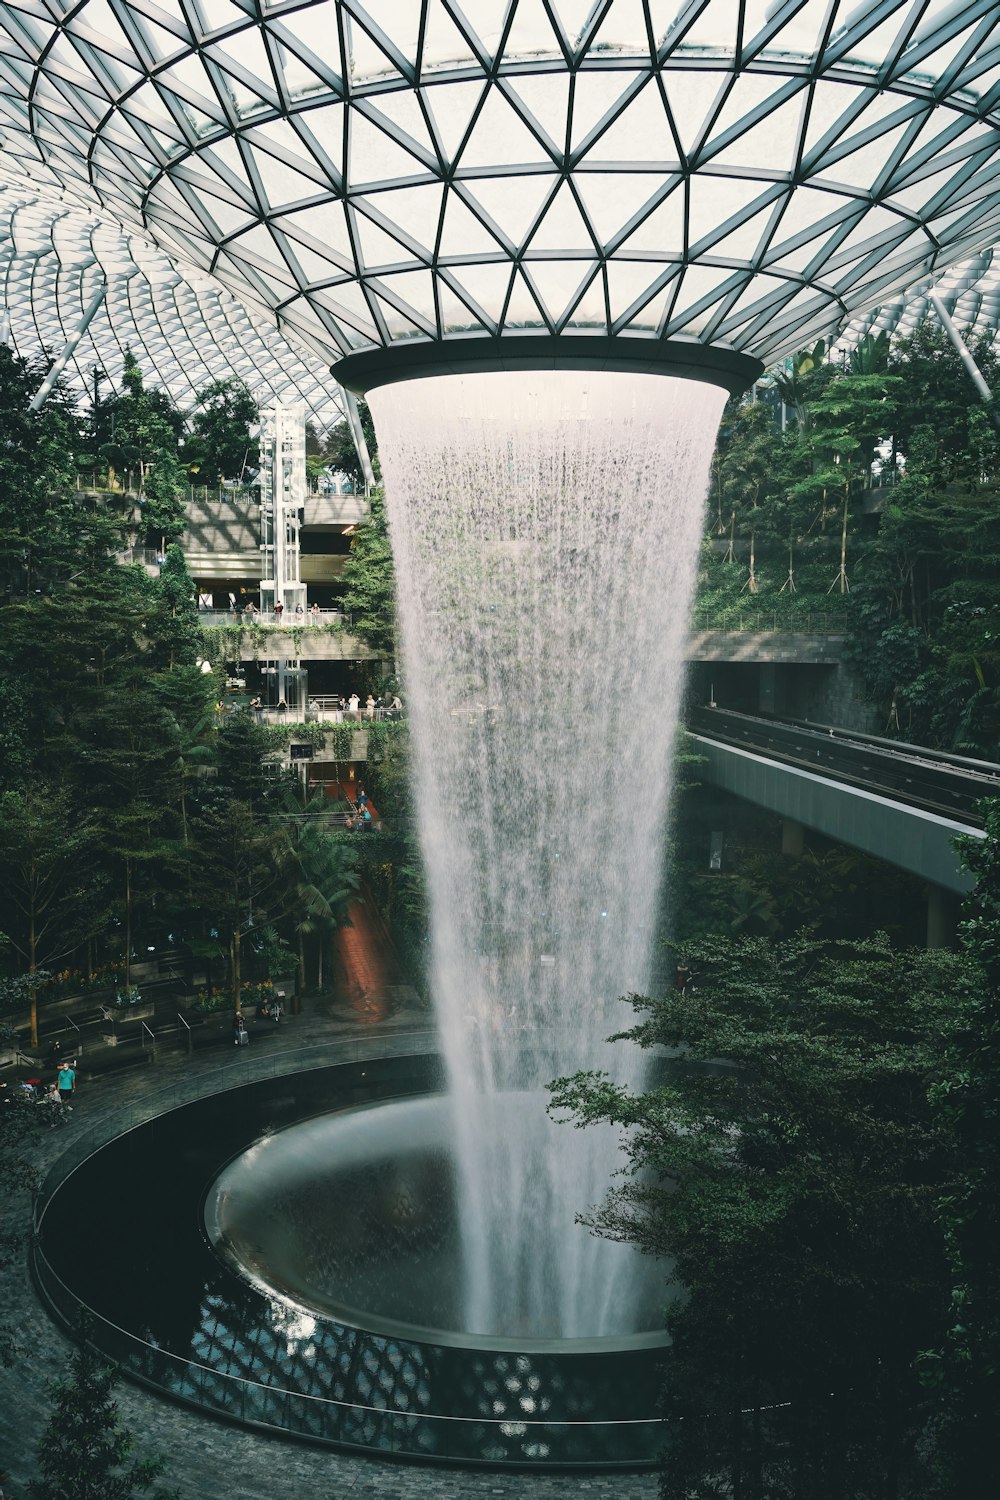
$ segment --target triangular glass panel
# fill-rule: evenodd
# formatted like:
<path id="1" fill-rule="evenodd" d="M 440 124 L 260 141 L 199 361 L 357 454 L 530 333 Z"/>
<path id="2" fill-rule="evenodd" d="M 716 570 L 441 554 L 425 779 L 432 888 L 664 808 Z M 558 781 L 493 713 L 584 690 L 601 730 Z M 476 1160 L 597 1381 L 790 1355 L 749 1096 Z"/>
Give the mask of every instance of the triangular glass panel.
<path id="1" fill-rule="evenodd" d="M 566 148 L 570 78 L 568 72 L 541 75 L 530 75 L 503 80 L 503 87 L 514 100 L 529 113 L 548 136 L 557 153 L 563 153 Z"/>
<path id="2" fill-rule="evenodd" d="M 410 153 L 405 151 L 368 120 L 358 109 L 351 111 L 349 127 L 349 178 L 352 186 L 410 178 L 423 171 L 422 165 Z"/>
<path id="3" fill-rule="evenodd" d="M 743 136 L 765 113 L 773 112 L 777 93 L 787 91 L 787 85 L 769 74 L 739 73 L 734 77 L 721 110 L 713 122 L 705 151 L 710 154 L 721 140 L 734 131 Z"/>
<path id="4" fill-rule="evenodd" d="M 473 59 L 475 55 L 467 39 L 438 0 L 427 0 L 427 10 L 421 58 L 422 69 L 433 68 L 448 63 L 465 63 Z M 398 12 L 398 0 L 394 8 Z"/>
<path id="5" fill-rule="evenodd" d="M 555 0 L 553 7 L 565 37 L 571 48 L 576 49 L 579 43 L 583 29 L 594 9 L 593 0 Z"/>
<path id="6" fill-rule="evenodd" d="M 843 219 L 857 214 L 862 206 L 850 200 L 846 201 L 835 193 L 823 191 L 806 186 L 799 186 L 789 193 L 769 255 L 803 233 L 819 234 Z"/>
<path id="7" fill-rule="evenodd" d="M 542 250 L 583 250 L 596 254 L 596 247 L 575 199 L 568 181 L 563 181 L 551 203 L 547 206 L 542 222 L 530 240 L 530 249 L 533 253 Z"/>
<path id="8" fill-rule="evenodd" d="M 527 260 L 524 268 L 536 292 L 553 323 L 558 324 L 579 292 L 582 284 L 593 276 L 596 264 L 577 261 L 533 261 Z M 602 289 L 601 296 L 602 312 L 600 321 L 605 322 Z"/>
<path id="9" fill-rule="evenodd" d="M 277 208 L 290 203 L 318 196 L 321 190 L 315 183 L 262 150 L 252 151 L 254 163 L 259 174 L 267 202 L 271 208 Z M 244 146 L 249 151 L 253 148 Z"/>
<path id="10" fill-rule="evenodd" d="M 594 70 L 577 73 L 573 81 L 571 147 L 574 154 L 578 152 L 589 134 L 610 115 L 614 115 L 623 97 L 639 80 L 641 74 Z"/>
<path id="11" fill-rule="evenodd" d="M 494 253 L 498 251 L 499 243 L 467 206 L 457 191 L 450 189 L 446 194 L 444 223 L 438 252 L 441 259 L 456 257 L 466 258 L 483 252 Z"/>
<path id="12" fill-rule="evenodd" d="M 451 273 L 451 279 L 466 291 L 473 303 L 480 308 L 489 322 L 496 326 L 499 322 L 511 277 L 511 267 L 508 261 L 494 263 L 456 267 Z"/>
<path id="13" fill-rule="evenodd" d="M 383 50 L 371 35 L 353 17 L 345 16 L 345 32 L 348 40 L 350 73 L 352 80 L 399 78 L 403 76 L 392 55 Z M 402 7 L 402 16 L 412 15 L 420 17 L 415 7 Z"/>
<path id="14" fill-rule="evenodd" d="M 373 288 L 372 293 L 391 340 L 400 340 L 428 336 L 428 330 L 409 318 L 405 312 L 386 299 L 377 295 L 377 291 Z"/>
<path id="15" fill-rule="evenodd" d="M 420 5 L 400 5 L 398 0 L 363 0 L 363 4 L 359 3 L 351 7 L 358 12 L 367 15 L 378 29 L 387 36 L 398 51 L 409 61 L 415 64 L 420 24 Z"/>
<path id="16" fill-rule="evenodd" d="M 714 337 L 726 337 L 730 331 L 779 306 L 783 299 L 793 296 L 795 288 L 785 280 L 758 272 L 748 278 L 746 288 L 740 295 L 723 321 L 714 332 Z"/>
<path id="17" fill-rule="evenodd" d="M 499 45 L 502 27 L 508 8 L 508 0 L 477 0 L 474 8 L 466 4 L 462 9 L 465 20 L 470 23 L 485 54 L 491 58 L 495 56 Z"/>
<path id="18" fill-rule="evenodd" d="M 397 225 L 405 235 L 424 248 L 429 256 L 433 251 L 437 237 L 443 189 L 438 182 L 410 188 L 389 190 L 370 196 L 369 201 L 374 209 Z"/>
<path id="19" fill-rule="evenodd" d="M 423 90 L 423 96 L 430 110 L 441 145 L 441 150 L 446 164 L 453 163 L 483 94 L 485 85 L 481 81 L 469 82 L 458 82 L 432 86 Z"/>
<path id="20" fill-rule="evenodd" d="M 344 105 L 336 104 L 309 110 L 307 114 L 296 116 L 294 127 L 304 146 L 312 154 L 318 153 L 326 170 L 325 162 L 329 162 L 330 168 L 338 176 L 343 171 L 344 153 L 344 132 L 346 121 L 346 110 Z"/>
<path id="21" fill-rule="evenodd" d="M 355 228 L 365 268 L 370 271 L 383 266 L 399 266 L 413 261 L 412 253 L 361 212 L 356 212 L 355 217 Z M 362 205 L 356 202 L 355 206 L 358 210 Z"/>
<path id="22" fill-rule="evenodd" d="M 461 299 L 443 276 L 437 275 L 437 283 L 441 331 L 443 335 L 453 332 L 472 332 L 491 331 Z"/>
<path id="23" fill-rule="evenodd" d="M 629 254 L 645 251 L 659 255 L 664 259 L 680 258 L 684 255 L 686 215 L 684 187 L 680 186 L 672 191 L 623 242 L 619 248 Z"/>
<path id="24" fill-rule="evenodd" d="M 563 313 L 562 324 L 569 330 L 585 328 L 598 329 L 603 333 L 611 333 L 605 298 L 604 279 L 597 267 L 582 291 L 571 299 L 573 304 L 569 314 Z"/>
<path id="25" fill-rule="evenodd" d="M 710 245 L 708 250 L 712 257 L 716 257 L 754 262 L 765 239 L 775 213 L 775 207 L 773 203 L 760 210 L 744 223 Z"/>
<path id="26" fill-rule="evenodd" d="M 461 152 L 460 165 L 463 171 L 484 166 L 496 166 L 498 159 L 498 149 L 505 163 L 528 166 L 551 161 L 551 157 L 534 136 L 498 88 L 491 88 L 468 141 Z"/>
<path id="27" fill-rule="evenodd" d="M 371 107 L 398 132 L 410 138 L 416 146 L 421 148 L 432 158 L 436 158 L 437 153 L 415 92 L 403 88 L 376 95 L 369 102 Z"/>
<path id="28" fill-rule="evenodd" d="M 436 310 L 434 302 L 432 274 L 427 270 L 414 270 L 405 272 L 379 276 L 377 284 L 380 291 L 402 303 L 408 316 L 416 322 L 422 322 L 436 329 Z"/>
<path id="29" fill-rule="evenodd" d="M 513 247 L 519 247 L 557 181 L 555 174 L 540 173 L 533 175 L 524 175 L 488 178 L 469 182 L 470 194 Z"/>
<path id="30" fill-rule="evenodd" d="M 628 105 L 623 112 L 591 146 L 583 159 L 588 166 L 598 162 L 631 162 L 672 166 L 678 165 L 678 154 L 661 96 L 655 80 L 651 80 Z"/>
<path id="31" fill-rule="evenodd" d="M 328 281 L 340 271 L 339 266 L 294 240 L 288 239 L 289 252 L 301 269 L 303 284 L 310 285 Z"/>
<path id="32" fill-rule="evenodd" d="M 722 289 L 732 280 L 733 272 L 729 269 L 690 265 L 684 269 L 683 278 L 670 316 L 670 330 L 678 330 L 689 323 L 693 309 L 703 302 L 714 303 L 722 293 Z"/>
<path id="33" fill-rule="evenodd" d="M 246 228 L 250 221 L 246 210 L 235 206 L 211 194 L 202 192 L 198 194 L 199 202 L 224 237 Z"/>
<path id="34" fill-rule="evenodd" d="M 809 111 L 803 139 L 802 159 L 811 166 L 814 153 L 822 145 L 834 145 L 849 128 L 861 101 L 858 89 L 847 82 L 835 82 L 819 78 L 810 86 Z"/>
<path id="35" fill-rule="evenodd" d="M 517 7 L 504 48 L 504 57 L 509 60 L 560 54 L 558 37 L 552 26 L 541 0 L 518 0 Z"/>
<path id="36" fill-rule="evenodd" d="M 325 307 L 338 317 L 347 317 L 354 327 L 365 330 L 375 337 L 375 328 L 370 309 L 360 285 L 355 282 L 342 283 L 314 294 L 312 300 Z"/>
<path id="37" fill-rule="evenodd" d="M 909 123 L 904 123 L 888 131 L 856 151 L 824 167 L 817 175 L 824 180 L 847 186 L 870 190 L 885 170 L 887 163 L 909 129 Z"/>
<path id="38" fill-rule="evenodd" d="M 805 0 L 804 4 L 784 4 L 787 18 L 767 43 L 764 54 L 769 57 L 777 55 L 791 56 L 797 58 L 813 58 L 828 28 L 830 15 L 829 0 Z M 769 3 L 766 18 L 770 23 L 776 8 Z"/>
<path id="39" fill-rule="evenodd" d="M 764 162 L 770 172 L 792 172 L 798 158 L 799 143 L 805 95 L 800 92 L 777 108 L 718 153 L 711 156 L 713 166 L 729 165 L 745 167 Z"/>
<path id="40" fill-rule="evenodd" d="M 321 253 L 327 247 L 339 255 L 353 260 L 353 248 L 347 231 L 343 205 L 331 201 L 281 216 L 280 226 L 293 237 L 304 237 L 311 241 L 314 249 Z"/>
<path id="41" fill-rule="evenodd" d="M 613 0 L 590 44 L 589 55 L 617 49 L 630 53 L 644 53 L 648 47 L 644 5 L 641 0 Z"/>
<path id="42" fill-rule="evenodd" d="M 591 224 L 601 245 L 608 246 L 615 242 L 622 231 L 652 197 L 654 185 L 659 185 L 659 178 L 644 173 L 612 172 L 591 173 L 581 172 L 576 175 L 575 182 Z"/>
<path id="43" fill-rule="evenodd" d="M 197 7 L 198 18 L 201 23 L 201 34 L 226 26 L 241 18 L 245 18 L 245 12 L 230 0 L 198 0 Z"/>
<path id="44" fill-rule="evenodd" d="M 698 247 L 706 248 L 711 243 L 719 230 L 735 217 L 740 218 L 756 211 L 761 198 L 768 193 L 769 185 L 757 181 L 714 175 L 707 171 L 693 175 L 689 187 L 689 243 L 694 254 Z M 773 200 L 774 188 L 770 189 Z"/>
<path id="45" fill-rule="evenodd" d="M 629 311 L 635 302 L 647 294 L 662 274 L 662 267 L 654 263 L 614 260 L 607 263 L 606 270 L 611 319 L 613 324 L 619 322 Z"/>
<path id="46" fill-rule="evenodd" d="M 271 44 L 285 93 L 293 99 L 304 94 L 331 90 L 335 85 L 335 80 L 330 76 L 329 71 L 304 59 L 294 50 L 275 38 Z"/>
<path id="47" fill-rule="evenodd" d="M 690 49 L 703 48 L 712 52 L 734 55 L 737 44 L 737 24 L 739 17 L 739 8 L 732 5 L 731 0 L 710 0 L 701 7 L 699 16 L 683 35 L 683 46 Z"/>
<path id="48" fill-rule="evenodd" d="M 658 330 L 671 303 L 675 294 L 677 282 L 676 277 L 655 294 L 620 328 L 616 327 L 615 332 Z"/>
<path id="49" fill-rule="evenodd" d="M 690 156 L 707 125 L 723 85 L 719 74 L 707 71 L 665 71 L 661 75 L 676 133 L 685 153 Z"/>
<path id="50" fill-rule="evenodd" d="M 523 276 L 515 271 L 510 299 L 503 327 L 507 330 L 525 327 L 536 327 L 547 324 L 545 317 Z"/>

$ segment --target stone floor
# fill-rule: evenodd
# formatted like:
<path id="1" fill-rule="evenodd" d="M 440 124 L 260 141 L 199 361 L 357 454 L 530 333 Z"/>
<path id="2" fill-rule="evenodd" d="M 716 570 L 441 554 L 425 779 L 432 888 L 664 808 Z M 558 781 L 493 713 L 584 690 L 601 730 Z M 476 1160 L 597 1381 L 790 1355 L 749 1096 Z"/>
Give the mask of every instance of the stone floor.
<path id="1" fill-rule="evenodd" d="M 652 1499 L 658 1490 L 654 1475 L 508 1474 L 388 1463 L 261 1436 L 184 1409 L 124 1381 L 117 1392 L 122 1418 L 132 1430 L 139 1456 L 161 1455 L 166 1461 L 165 1482 L 186 1500 L 335 1500 L 378 1496 L 380 1500 L 463 1500 L 467 1497 L 524 1497 L 528 1500 L 566 1500 L 575 1495 Z M 63 1375 L 70 1346 L 48 1317 L 35 1294 L 26 1265 L 20 1263 L 0 1280 L 0 1321 L 15 1332 L 22 1355 L 13 1369 L 0 1368 L 0 1469 L 9 1471 L 6 1500 L 23 1500 L 49 1410 L 47 1384 Z M 218 1068 L 224 1055 L 214 1050 L 166 1057 L 156 1066 L 104 1078 L 78 1094 L 70 1122 L 44 1136 L 41 1166 L 56 1158 L 82 1130 L 97 1122 L 102 1112 L 139 1099 L 191 1070 Z M 315 1006 L 299 1017 L 288 1017 L 279 1035 L 268 1038 L 268 1050 L 296 1048 L 342 1036 L 346 1039 L 376 1032 L 418 1030 L 428 1025 L 425 1015 L 401 1013 L 373 1027 L 335 1020 Z M 127 1212 L 127 1187 L 123 1184 L 122 1209 Z"/>

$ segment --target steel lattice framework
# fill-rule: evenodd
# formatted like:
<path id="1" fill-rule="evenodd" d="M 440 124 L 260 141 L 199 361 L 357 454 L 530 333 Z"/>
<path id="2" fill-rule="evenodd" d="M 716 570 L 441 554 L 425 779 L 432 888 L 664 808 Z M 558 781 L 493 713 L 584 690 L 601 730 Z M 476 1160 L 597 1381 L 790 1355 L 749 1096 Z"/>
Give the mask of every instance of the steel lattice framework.
<path id="1" fill-rule="evenodd" d="M 326 361 L 368 347 L 529 331 L 690 340 L 750 353 L 767 362 L 994 242 L 1000 213 L 1000 7 L 991 0 L 464 0 L 4 0 L 0 7 L 0 175 L 142 231 L 184 267 L 208 274 Z"/>
<path id="2" fill-rule="evenodd" d="M 5 304 L 9 339 L 28 358 L 42 349 L 57 357 L 86 324 L 65 368 L 65 377 L 77 390 L 89 390 L 95 366 L 115 383 L 120 379 L 126 348 L 131 348 L 145 369 L 181 406 L 190 402 L 196 391 L 215 380 L 239 376 L 262 406 L 301 401 L 320 430 L 344 418 L 342 395 L 319 360 L 290 347 L 259 314 L 255 319 L 237 299 L 204 276 L 184 276 L 162 251 L 104 218 L 52 203 L 34 193 L 0 187 L 0 303 Z"/>

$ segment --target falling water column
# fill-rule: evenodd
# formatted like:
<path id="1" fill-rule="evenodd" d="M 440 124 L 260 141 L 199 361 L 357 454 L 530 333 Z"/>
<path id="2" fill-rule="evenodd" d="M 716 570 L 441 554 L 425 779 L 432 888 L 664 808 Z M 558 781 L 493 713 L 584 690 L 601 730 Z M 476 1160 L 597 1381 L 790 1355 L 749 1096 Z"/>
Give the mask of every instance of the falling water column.
<path id="1" fill-rule="evenodd" d="M 574 1217 L 604 1197 L 618 1162 L 615 1136 L 554 1125 L 545 1117 L 545 1082 L 577 1068 L 603 1068 L 624 1079 L 638 1075 L 638 1053 L 605 1040 L 629 1020 L 617 997 L 648 989 L 656 931 L 670 775 L 709 460 L 726 390 L 660 375 L 551 370 L 439 376 L 381 387 L 369 396 L 379 435 L 394 553 L 420 831 L 431 895 L 432 983 L 456 1115 L 471 1333 L 575 1338 L 632 1331 L 635 1276 L 622 1259 L 629 1250 L 592 1238 Z"/>

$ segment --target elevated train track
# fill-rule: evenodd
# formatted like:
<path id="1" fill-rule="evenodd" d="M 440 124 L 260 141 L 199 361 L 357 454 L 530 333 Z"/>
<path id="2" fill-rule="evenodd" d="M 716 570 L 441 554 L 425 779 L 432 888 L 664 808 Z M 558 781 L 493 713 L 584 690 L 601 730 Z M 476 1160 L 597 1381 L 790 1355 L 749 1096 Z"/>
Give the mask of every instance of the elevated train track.
<path id="1" fill-rule="evenodd" d="M 716 707 L 699 707 L 688 712 L 685 725 L 692 734 L 719 744 L 739 747 L 787 766 L 948 818 L 974 829 L 983 827 L 983 818 L 975 809 L 981 798 L 1000 795 L 1000 764 L 959 756 L 857 732 L 808 722 L 753 716 Z"/>

